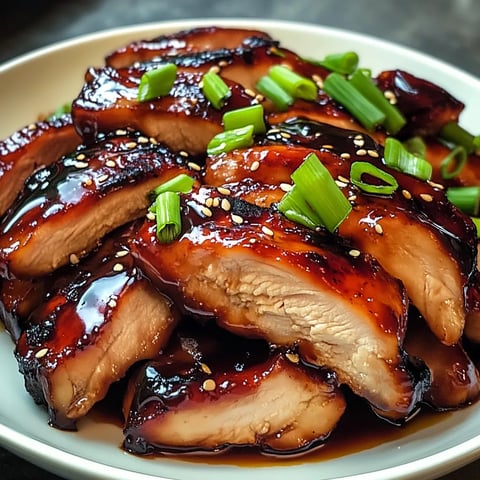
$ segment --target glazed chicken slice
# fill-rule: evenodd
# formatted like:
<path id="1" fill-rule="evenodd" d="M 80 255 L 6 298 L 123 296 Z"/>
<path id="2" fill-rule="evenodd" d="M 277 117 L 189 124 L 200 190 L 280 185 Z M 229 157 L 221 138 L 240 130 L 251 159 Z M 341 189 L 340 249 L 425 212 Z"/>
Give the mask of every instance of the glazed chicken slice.
<path id="1" fill-rule="evenodd" d="M 44 165 L 49 165 L 79 145 L 81 140 L 73 126 L 70 115 L 65 115 L 56 119 L 34 123 L 19 130 L 0 142 L 0 216 L 4 214 L 21 190 L 25 179 L 37 168 Z"/>
<path id="2" fill-rule="evenodd" d="M 143 63 L 159 57 L 174 56 L 183 53 L 189 53 L 224 49 L 229 50 L 243 46 L 247 47 L 259 40 L 270 41 L 270 37 L 267 33 L 256 30 L 211 26 L 194 28 L 160 36 L 152 39 L 135 41 L 109 54 L 106 58 L 106 64 L 118 69 L 132 66 L 135 62 Z"/>
<path id="3" fill-rule="evenodd" d="M 147 208 L 150 203 L 149 192 L 159 184 L 182 172 L 195 173 L 189 170 L 183 157 L 137 133 L 128 133 L 124 131 L 101 138 L 94 146 L 79 149 L 51 165 L 38 170 L 26 182 L 26 188 L 0 224 L 0 262 L 9 276 L 28 277 L 44 275 L 68 263 L 77 263 L 79 259 L 96 246 L 103 236 L 118 227 L 145 214 Z"/>
<path id="4" fill-rule="evenodd" d="M 354 208 L 339 227 L 338 234 L 349 240 L 357 248 L 374 256 L 389 273 L 402 281 L 411 300 L 421 312 L 437 337 L 446 344 L 456 344 L 461 337 L 465 323 L 465 290 L 476 264 L 476 246 L 475 231 L 471 220 L 448 202 L 440 186 L 434 186 L 383 166 L 380 160 L 383 150 L 369 138 L 362 134 L 312 122 L 291 122 L 281 131 L 269 135 L 268 146 L 236 151 L 207 159 L 205 183 L 218 186 L 226 184 L 234 194 L 254 203 L 267 206 L 279 201 L 284 195 L 284 186 L 291 183 L 290 175 L 313 150 L 339 184 L 345 196 L 351 200 Z M 391 173 L 398 179 L 399 189 L 391 196 L 367 194 L 349 183 L 351 163 L 366 160 Z M 283 142 L 288 145 L 277 145 Z"/>
<path id="5" fill-rule="evenodd" d="M 406 295 L 399 282 L 388 275 L 374 259 L 342 245 L 337 237 L 310 232 L 272 212 L 220 194 L 216 189 L 203 188 L 183 198 L 184 230 L 179 239 L 169 244 L 160 243 L 157 238 L 155 223 L 145 220 L 132 240 L 132 252 L 149 278 L 187 312 L 215 317 L 221 326 L 240 335 L 263 338 L 277 345 L 298 345 L 301 356 L 313 364 L 330 368 L 337 374 L 340 381 L 349 385 L 355 393 L 368 399 L 380 415 L 399 422 L 411 413 L 421 395 L 422 384 L 415 381 L 404 360 L 400 347 L 406 327 Z"/>
<path id="6" fill-rule="evenodd" d="M 409 321 L 404 346 L 405 350 L 411 355 L 421 358 L 429 368 L 431 375 L 431 384 L 424 397 L 424 401 L 437 410 L 454 409 L 473 403 L 478 397 L 480 393 L 480 374 L 471 358 L 460 343 L 449 346 L 442 344 L 432 333 L 417 311 L 413 309 L 409 313 Z"/>
<path id="7" fill-rule="evenodd" d="M 125 433 L 124 448 L 132 453 L 173 452 L 177 453 L 211 451 L 217 452 L 233 446 L 256 446 L 262 453 L 299 454 L 323 443 L 337 424 L 345 409 L 345 401 L 332 376 L 318 369 L 310 368 L 299 363 L 298 355 L 273 349 L 264 341 L 244 339 L 208 325 L 203 325 L 199 328 L 185 327 L 172 336 L 169 346 L 156 361 L 147 362 L 131 378 L 124 401 Z"/>
<path id="8" fill-rule="evenodd" d="M 110 386 L 123 377 L 131 366 L 138 361 L 155 357 L 166 343 L 177 320 L 169 300 L 155 291 L 137 268 L 129 251 L 110 240 L 100 251 L 81 264 L 76 274 L 63 283 L 61 276 L 58 280 L 58 288 L 51 291 L 46 301 L 32 312 L 28 324 L 17 342 L 16 355 L 20 370 L 23 374 L 26 388 L 36 402 L 48 406 L 50 424 L 61 429 L 75 429 L 76 421 L 85 415 L 95 403 L 104 398 Z"/>

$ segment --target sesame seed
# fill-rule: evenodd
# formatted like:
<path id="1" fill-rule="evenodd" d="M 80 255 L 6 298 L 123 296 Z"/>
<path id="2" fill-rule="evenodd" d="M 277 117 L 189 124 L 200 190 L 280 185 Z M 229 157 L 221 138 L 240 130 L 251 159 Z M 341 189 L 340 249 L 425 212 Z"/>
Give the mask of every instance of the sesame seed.
<path id="1" fill-rule="evenodd" d="M 119 263 L 117 263 L 112 267 L 113 271 L 118 272 L 119 272 L 123 271 L 124 267 L 123 264 Z"/>
<path id="2" fill-rule="evenodd" d="M 229 63 L 225 60 L 221 60 L 220 62 L 219 60 L 218 66 L 222 68 L 223 67 L 227 66 L 228 64 Z"/>
<path id="3" fill-rule="evenodd" d="M 346 152 L 344 153 L 343 153 L 339 156 L 343 159 L 350 159 L 351 156 L 350 153 Z"/>
<path id="4" fill-rule="evenodd" d="M 425 201 L 428 202 L 432 202 L 433 200 L 433 196 L 429 194 L 425 193 L 421 193 L 423 194 L 420 194 L 420 198 Z"/>
<path id="5" fill-rule="evenodd" d="M 321 146 L 321 148 L 328 149 L 332 149 L 334 148 L 333 145 L 329 144 L 325 144 Z"/>
<path id="6" fill-rule="evenodd" d="M 290 353 L 286 353 L 285 355 L 287 359 L 291 362 L 295 364 L 298 364 L 300 360 L 298 354 Z"/>
<path id="7" fill-rule="evenodd" d="M 360 149 L 356 151 L 356 155 L 359 156 L 363 156 L 367 155 L 367 150 L 363 149 Z"/>
<path id="8" fill-rule="evenodd" d="M 374 228 L 377 234 L 378 233 L 379 235 L 383 235 L 383 227 L 379 224 L 375 224 L 375 227 Z"/>
<path id="9" fill-rule="evenodd" d="M 241 216 L 234 214 L 232 214 L 231 217 L 232 221 L 237 224 L 242 224 L 244 220 Z"/>
<path id="10" fill-rule="evenodd" d="M 194 162 L 188 162 L 187 165 L 190 169 L 197 171 L 200 171 L 201 169 L 200 165 Z"/>
<path id="11" fill-rule="evenodd" d="M 428 180 L 427 183 L 432 187 L 440 190 L 444 190 L 444 185 Z"/>
<path id="12" fill-rule="evenodd" d="M 81 161 L 86 159 L 86 155 L 82 153 L 81 153 L 76 156 L 76 160 L 77 160 Z"/>
<path id="13" fill-rule="evenodd" d="M 92 185 L 93 182 L 91 178 L 87 178 L 83 183 L 85 186 L 89 186 Z"/>
<path id="14" fill-rule="evenodd" d="M 47 354 L 49 349 L 47 348 L 43 348 L 39 350 L 35 353 L 35 358 L 39 359 L 43 357 Z"/>
<path id="15" fill-rule="evenodd" d="M 335 181 L 336 185 L 340 188 L 346 187 L 349 184 L 344 182 L 343 182 L 337 179 Z"/>
<path id="16" fill-rule="evenodd" d="M 204 363 L 200 363 L 202 364 L 200 365 L 203 372 L 207 374 L 211 374 L 212 372 L 208 365 Z"/>
<path id="17" fill-rule="evenodd" d="M 149 139 L 147 137 L 143 136 L 139 136 L 137 139 L 137 142 L 140 144 L 145 144 L 149 142 Z"/>
<path id="18" fill-rule="evenodd" d="M 293 185 L 286 183 L 281 183 L 279 186 L 280 189 L 285 192 L 289 192 L 293 187 Z"/>
<path id="19" fill-rule="evenodd" d="M 272 237 L 274 236 L 274 232 L 268 227 L 264 225 L 263 227 L 262 225 L 262 232 L 267 235 Z"/>
<path id="20" fill-rule="evenodd" d="M 251 238 L 250 240 L 249 238 L 249 243 L 251 244 L 255 244 L 257 240 L 255 239 L 257 238 Z"/>
<path id="21" fill-rule="evenodd" d="M 120 250 L 115 253 L 115 257 L 120 258 L 128 255 L 129 253 L 129 251 L 127 250 Z"/>
<path id="22" fill-rule="evenodd" d="M 256 94 L 257 93 L 253 90 L 249 88 L 246 88 L 245 90 L 245 94 L 253 98 L 255 98 Z"/>
<path id="23" fill-rule="evenodd" d="M 158 142 L 154 137 L 150 137 L 149 140 L 152 145 L 157 145 L 158 143 Z"/>
<path id="24" fill-rule="evenodd" d="M 231 209 L 231 205 L 228 199 L 224 198 L 223 198 L 221 202 L 221 208 L 225 211 L 229 211 Z"/>
<path id="25" fill-rule="evenodd" d="M 217 65 L 213 65 L 215 66 L 210 67 L 209 72 L 215 73 L 219 73 L 220 71 L 220 67 Z"/>
<path id="26" fill-rule="evenodd" d="M 353 257 L 357 257 L 360 256 L 361 252 L 359 250 L 355 249 L 351 249 L 348 253 L 349 253 L 349 255 Z"/>
<path id="27" fill-rule="evenodd" d="M 348 184 L 349 183 L 349 179 L 341 175 L 339 175 L 338 174 L 337 179 L 340 181 Z"/>
<path id="28" fill-rule="evenodd" d="M 218 197 L 214 197 L 216 198 L 213 198 L 212 206 L 214 207 L 218 207 L 220 204 L 220 199 Z"/>
<path id="29" fill-rule="evenodd" d="M 116 162 L 112 160 L 108 160 L 106 163 L 106 166 L 110 167 L 114 167 L 116 166 Z"/>
<path id="30" fill-rule="evenodd" d="M 212 197 L 208 197 L 205 201 L 205 205 L 210 208 L 213 204 L 213 199 Z"/>
<path id="31" fill-rule="evenodd" d="M 212 217 L 213 213 L 211 209 L 205 206 L 201 209 L 202 214 L 207 217 Z"/>
<path id="32" fill-rule="evenodd" d="M 79 161 L 75 161 L 74 164 L 75 167 L 79 169 L 85 168 L 88 167 L 88 163 L 86 162 Z"/>
<path id="33" fill-rule="evenodd" d="M 282 137 L 286 139 L 292 138 L 290 137 L 292 136 L 288 133 L 286 132 L 282 132 L 280 133 L 281 137 Z"/>
<path id="34" fill-rule="evenodd" d="M 394 93 L 390 90 L 386 90 L 384 93 L 384 96 L 388 99 L 391 104 L 395 104 L 397 103 L 397 99 Z"/>
<path id="35" fill-rule="evenodd" d="M 101 183 L 105 182 L 109 178 L 108 174 L 103 174 L 105 175 L 101 175 L 97 180 Z"/>
<path id="36" fill-rule="evenodd" d="M 108 306 L 111 308 L 115 308 L 117 305 L 117 301 L 114 299 L 110 299 L 108 303 Z"/>
<path id="37" fill-rule="evenodd" d="M 378 152 L 375 150 L 370 149 L 368 150 L 367 151 L 368 155 L 373 158 L 378 158 L 379 156 Z"/>
<path id="38" fill-rule="evenodd" d="M 179 155 L 185 158 L 189 157 L 189 153 L 187 151 L 181 150 L 179 153 Z"/>
<path id="39" fill-rule="evenodd" d="M 216 387 L 216 384 L 214 380 L 212 379 L 207 379 L 203 382 L 202 386 L 203 390 L 208 391 L 214 391 Z"/>
<path id="40" fill-rule="evenodd" d="M 228 189 L 224 187 L 217 187 L 217 190 L 220 194 L 225 195 L 230 195 L 231 193 L 232 192 Z"/>
<path id="41" fill-rule="evenodd" d="M 350 202 L 354 202 L 357 198 L 357 195 L 352 195 L 348 197 L 348 199 Z"/>
<path id="42" fill-rule="evenodd" d="M 137 142 L 133 141 L 129 142 L 128 141 L 125 145 L 127 148 L 132 149 L 136 147 L 137 146 Z"/>
<path id="43" fill-rule="evenodd" d="M 79 257 L 74 253 L 73 253 L 69 255 L 69 260 L 72 265 L 77 265 L 80 261 Z"/>
<path id="44" fill-rule="evenodd" d="M 156 217 L 154 213 L 149 211 L 146 215 L 146 218 L 149 220 L 155 220 Z"/>
<path id="45" fill-rule="evenodd" d="M 32 123 L 28 125 L 27 129 L 31 131 L 35 130 L 37 129 L 37 125 L 34 123 Z"/>
<path id="46" fill-rule="evenodd" d="M 273 128 L 271 128 L 267 133 L 267 134 L 271 134 L 280 133 L 280 129 L 275 127 Z"/>
<path id="47" fill-rule="evenodd" d="M 409 191 L 405 189 L 402 190 L 402 194 L 406 199 L 410 200 L 412 197 L 411 193 Z"/>
<path id="48" fill-rule="evenodd" d="M 251 164 L 250 169 L 252 172 L 258 170 L 258 169 L 260 165 L 259 161 L 256 161 L 256 160 Z"/>
<path id="49" fill-rule="evenodd" d="M 117 129 L 115 132 L 116 135 L 126 135 L 127 133 L 128 132 L 124 129 Z"/>
<path id="50" fill-rule="evenodd" d="M 260 94 L 257 94 L 255 97 L 255 101 L 259 103 L 263 102 L 265 99 L 264 95 Z"/>

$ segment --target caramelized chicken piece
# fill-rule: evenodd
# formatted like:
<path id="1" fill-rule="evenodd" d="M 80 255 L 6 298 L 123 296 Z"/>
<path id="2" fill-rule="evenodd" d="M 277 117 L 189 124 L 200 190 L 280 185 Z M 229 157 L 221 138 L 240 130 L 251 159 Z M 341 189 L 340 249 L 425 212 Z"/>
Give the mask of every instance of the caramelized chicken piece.
<path id="1" fill-rule="evenodd" d="M 184 158 L 136 133 L 109 135 L 101 139 L 93 146 L 80 149 L 49 166 L 39 170 L 26 181 L 26 188 L 0 225 L 0 263 L 7 274 L 19 277 L 42 276 L 70 262 L 74 263 L 97 245 L 101 238 L 114 229 L 144 214 L 150 202 L 148 193 L 159 184 L 182 172 L 192 173 L 185 167 Z"/>
<path id="2" fill-rule="evenodd" d="M 388 91 L 395 99 L 395 104 L 407 119 L 407 123 L 399 134 L 406 136 L 433 136 L 437 135 L 443 126 L 452 121 L 456 122 L 460 114 L 464 108 L 464 104 L 455 98 L 442 88 L 424 79 L 415 76 L 403 70 L 382 71 L 376 78 L 376 83 L 383 92 Z"/>
<path id="3" fill-rule="evenodd" d="M 109 241 L 99 252 L 84 262 L 78 270 L 77 274 L 62 286 L 50 293 L 47 300 L 34 310 L 24 331 L 17 342 L 16 355 L 20 369 L 24 376 L 26 389 L 37 403 L 47 405 L 49 412 L 49 424 L 64 429 L 74 429 L 76 420 L 84 416 L 96 402 L 104 398 L 111 384 L 122 378 L 130 367 L 137 361 L 155 357 L 167 341 L 176 322 L 176 317 L 171 308 L 171 302 L 154 290 L 135 265 L 129 251 Z"/>
<path id="4" fill-rule="evenodd" d="M 472 403 L 478 398 L 480 391 L 480 375 L 475 365 L 460 343 L 449 346 L 443 344 L 433 335 L 420 315 L 412 310 L 409 314 L 409 322 L 404 347 L 409 354 L 420 358 L 426 363 L 431 373 L 431 384 L 423 399 L 433 407 L 440 410 L 456 408 Z"/>
<path id="5" fill-rule="evenodd" d="M 280 200 L 284 194 L 282 183 L 291 183 L 290 175 L 311 152 L 315 152 L 335 179 L 340 179 L 341 188 L 346 197 L 352 199 L 353 210 L 339 227 L 339 235 L 349 240 L 357 248 L 373 255 L 392 276 L 402 281 L 410 298 L 426 319 L 435 335 L 445 344 L 456 344 L 461 337 L 465 322 L 465 290 L 476 264 L 476 247 L 475 230 L 471 220 L 448 202 L 442 190 L 408 175 L 386 168 L 379 159 L 383 154 L 382 148 L 365 135 L 322 124 L 300 121 L 282 125 L 280 133 L 268 134 L 268 146 L 236 151 L 207 159 L 205 183 L 218 186 L 227 184 L 236 195 L 265 207 Z M 399 182 L 399 189 L 391 196 L 366 194 L 348 182 L 351 164 L 355 161 L 365 161 L 367 152 L 368 161 L 393 174 Z M 252 164 L 258 164 L 260 168 L 252 169 Z M 247 178 L 254 186 L 244 183 Z M 287 146 L 274 145 L 285 142 Z"/>
<path id="6" fill-rule="evenodd" d="M 147 362 L 130 380 L 124 404 L 124 414 L 126 419 L 124 448 L 130 452 L 143 454 L 157 451 L 180 452 L 203 451 L 219 451 L 232 446 L 258 446 L 261 452 L 288 454 L 301 453 L 324 442 L 343 414 L 345 407 L 345 401 L 333 378 L 325 372 L 299 364 L 297 354 L 272 350 L 264 341 L 244 339 L 206 325 L 199 328 L 182 328 L 172 339 L 168 348 L 157 361 Z"/>
<path id="7" fill-rule="evenodd" d="M 406 325 L 406 295 L 400 284 L 386 273 L 373 258 L 343 246 L 339 238 L 308 231 L 267 210 L 222 195 L 214 189 L 204 188 L 184 197 L 184 229 L 180 239 L 169 244 L 162 244 L 158 241 L 154 224 L 146 220 L 132 240 L 132 251 L 149 278 L 187 312 L 216 317 L 221 326 L 240 335 L 264 338 L 277 345 L 299 345 L 299 352 L 308 362 L 334 370 L 341 382 L 349 385 L 355 393 L 368 399 L 381 416 L 400 421 L 411 413 L 421 395 L 422 384 L 416 383 L 403 360 L 400 348 Z"/>
<path id="8" fill-rule="evenodd" d="M 55 120 L 38 122 L 23 128 L 4 140 L 0 142 L 0 216 L 4 214 L 21 190 L 25 179 L 37 168 L 44 165 L 48 165 L 57 160 L 63 155 L 71 151 L 80 143 L 80 139 L 75 130 L 69 115 L 65 115 Z"/>
<path id="9" fill-rule="evenodd" d="M 194 28 L 160 36 L 154 39 L 135 41 L 109 54 L 106 58 L 106 64 L 116 68 L 123 68 L 131 66 L 136 62 L 146 62 L 159 57 L 172 56 L 188 53 L 226 49 L 228 50 L 243 46 L 247 47 L 259 40 L 264 41 L 271 41 L 270 36 L 266 33 L 258 30 L 231 28 L 213 26 Z M 276 46 L 276 42 L 271 44 Z"/>

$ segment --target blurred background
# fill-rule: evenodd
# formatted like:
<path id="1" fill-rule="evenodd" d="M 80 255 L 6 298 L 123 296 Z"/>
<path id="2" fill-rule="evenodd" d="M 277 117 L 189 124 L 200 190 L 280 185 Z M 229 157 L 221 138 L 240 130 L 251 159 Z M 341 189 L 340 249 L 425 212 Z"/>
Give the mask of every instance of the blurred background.
<path id="1" fill-rule="evenodd" d="M 84 34 L 126 25 L 173 20 L 197 18 L 228 18 L 281 19 L 340 28 L 373 36 L 416 49 L 445 61 L 480 78 L 480 0 L 243 0 L 237 1 L 191 0 L 177 0 L 170 2 L 159 0 L 84 0 L 77 2 L 61 0 L 8 0 L 2 3 L 2 13 L 0 17 L 0 63 L 49 44 Z M 24 461 L 0 448 L 0 477 L 4 480 L 58 480 L 58 478 Z M 480 461 L 442 478 L 442 480 L 477 480 L 480 476 Z"/>

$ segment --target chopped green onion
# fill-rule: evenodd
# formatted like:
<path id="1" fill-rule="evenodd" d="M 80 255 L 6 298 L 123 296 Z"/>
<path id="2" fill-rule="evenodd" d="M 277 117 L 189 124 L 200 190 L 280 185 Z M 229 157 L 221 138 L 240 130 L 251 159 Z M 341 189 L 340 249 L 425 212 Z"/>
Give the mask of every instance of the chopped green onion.
<path id="1" fill-rule="evenodd" d="M 476 217 L 471 217 L 471 219 L 473 222 L 476 228 L 477 235 L 477 239 L 480 238 L 480 218 Z"/>
<path id="2" fill-rule="evenodd" d="M 418 157 L 409 152 L 400 141 L 392 137 L 388 137 L 385 142 L 384 157 L 386 165 L 416 177 L 422 180 L 430 180 L 432 173 L 432 166 L 428 161 L 423 158 Z"/>
<path id="3" fill-rule="evenodd" d="M 158 186 L 154 189 L 152 193 L 156 196 L 164 192 L 169 191 L 175 192 L 186 193 L 190 192 L 194 184 L 195 180 L 191 177 L 185 174 L 180 174 L 176 176 Z"/>
<path id="4" fill-rule="evenodd" d="M 276 65 L 271 67 L 268 74 L 270 78 L 274 80 L 281 88 L 294 98 L 300 98 L 305 100 L 314 101 L 317 97 L 318 93 L 316 84 L 311 80 L 298 74 L 289 68 L 281 65 Z"/>
<path id="5" fill-rule="evenodd" d="M 350 212 L 352 207 L 337 185 L 327 169 L 314 153 L 308 155 L 299 167 L 292 173 L 291 177 L 295 186 L 285 195 L 279 204 L 279 210 L 292 218 L 292 212 L 299 222 L 307 226 L 316 225 L 326 227 L 330 232 L 334 232 Z"/>
<path id="6" fill-rule="evenodd" d="M 480 194 L 480 187 L 476 186 L 467 186 L 465 187 L 451 187 L 446 190 L 446 195 L 449 201 L 452 203 L 463 212 L 468 215 L 475 216 L 479 216 Z"/>
<path id="7" fill-rule="evenodd" d="M 139 102 L 143 102 L 166 95 L 170 92 L 177 75 L 177 66 L 171 63 L 164 64 L 153 70 L 150 70 L 144 73 L 141 78 L 138 90 L 137 99 Z"/>
<path id="8" fill-rule="evenodd" d="M 385 119 L 385 114 L 374 105 L 367 99 L 352 85 L 340 74 L 333 72 L 328 75 L 324 81 L 323 87 L 324 91 L 336 101 L 343 105 L 363 126 L 369 130 L 373 130 L 377 126 L 382 124 Z"/>
<path id="9" fill-rule="evenodd" d="M 336 73 L 347 75 L 351 74 L 357 69 L 359 61 L 359 57 L 357 53 L 352 51 L 341 53 L 337 53 L 326 55 L 323 60 L 314 63 Z"/>
<path id="10" fill-rule="evenodd" d="M 212 155 L 228 152 L 237 148 L 245 148 L 251 146 L 253 143 L 253 139 L 254 125 L 249 125 L 247 126 L 231 130 L 226 130 L 218 134 L 211 139 L 207 147 L 207 154 Z"/>
<path id="11" fill-rule="evenodd" d="M 167 191 L 161 193 L 156 197 L 155 204 L 156 226 L 157 239 L 162 243 L 169 243 L 175 240 L 181 233 L 181 218 L 180 197 L 177 192 Z"/>
<path id="12" fill-rule="evenodd" d="M 220 109 L 224 106 L 225 102 L 231 95 L 231 91 L 229 87 L 221 77 L 221 76 L 213 71 L 209 71 L 203 75 L 202 80 L 202 90 L 205 96 L 216 109 Z"/>
<path id="13" fill-rule="evenodd" d="M 449 143 L 460 146 L 463 146 L 467 153 L 468 154 L 480 150 L 480 135 L 475 136 L 470 133 L 462 127 L 456 122 L 449 122 L 443 126 L 439 134 L 442 139 Z"/>
<path id="14" fill-rule="evenodd" d="M 454 178 L 459 175 L 462 170 L 467 162 L 467 152 L 463 146 L 456 146 L 442 161 L 440 167 L 440 172 L 443 179 L 450 179 Z"/>
<path id="15" fill-rule="evenodd" d="M 422 158 L 426 158 L 426 145 L 422 137 L 418 136 L 414 136 L 404 141 L 403 144 L 407 151 L 416 156 Z"/>
<path id="16" fill-rule="evenodd" d="M 264 133 L 266 130 L 264 119 L 264 110 L 262 104 L 258 104 L 226 112 L 224 114 L 222 119 L 225 130 L 232 130 L 249 125 L 253 125 L 254 128 L 253 133 L 255 134 Z"/>
<path id="17" fill-rule="evenodd" d="M 351 182 L 363 191 L 370 193 L 385 195 L 391 195 L 398 187 L 398 183 L 394 177 L 388 173 L 380 169 L 368 162 L 361 162 L 357 161 L 357 162 L 352 163 L 350 173 Z M 369 175 L 386 183 L 383 185 L 371 184 L 366 182 L 362 179 L 363 175 Z"/>
<path id="18" fill-rule="evenodd" d="M 268 76 L 264 76 L 259 79 L 256 85 L 256 89 L 267 98 L 272 101 L 276 108 L 280 111 L 284 111 L 288 109 L 290 105 L 292 105 L 295 99 L 288 93 L 276 82 L 272 78 Z"/>
<path id="19" fill-rule="evenodd" d="M 356 70 L 349 80 L 350 84 L 352 85 L 366 98 L 381 111 L 385 114 L 385 118 L 383 124 L 388 132 L 392 134 L 398 133 L 402 127 L 406 124 L 406 120 L 402 113 L 393 105 L 389 102 L 381 90 L 375 85 L 370 76 L 365 75 L 361 70 Z"/>

